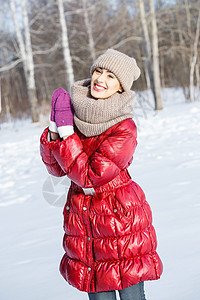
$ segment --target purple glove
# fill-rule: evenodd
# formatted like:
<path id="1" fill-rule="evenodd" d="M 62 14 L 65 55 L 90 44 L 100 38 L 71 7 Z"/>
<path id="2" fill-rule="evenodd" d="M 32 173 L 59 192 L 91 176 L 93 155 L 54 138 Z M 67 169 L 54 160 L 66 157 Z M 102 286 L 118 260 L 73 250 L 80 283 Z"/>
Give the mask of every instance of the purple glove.
<path id="1" fill-rule="evenodd" d="M 52 132 L 56 132 L 56 133 L 58 132 L 57 127 L 55 121 L 55 104 L 59 95 L 62 93 L 67 92 L 64 89 L 60 88 L 55 90 L 52 96 L 51 107 L 50 124 L 49 128 Z"/>
<path id="2" fill-rule="evenodd" d="M 70 135 L 74 133 L 73 126 L 73 108 L 71 102 L 69 93 L 67 93 L 64 89 L 60 88 L 56 90 L 55 90 L 52 97 L 52 104 L 51 102 L 52 107 L 51 114 L 50 125 L 49 129 L 54 132 L 58 132 L 61 138 L 62 137 L 68 135 Z"/>

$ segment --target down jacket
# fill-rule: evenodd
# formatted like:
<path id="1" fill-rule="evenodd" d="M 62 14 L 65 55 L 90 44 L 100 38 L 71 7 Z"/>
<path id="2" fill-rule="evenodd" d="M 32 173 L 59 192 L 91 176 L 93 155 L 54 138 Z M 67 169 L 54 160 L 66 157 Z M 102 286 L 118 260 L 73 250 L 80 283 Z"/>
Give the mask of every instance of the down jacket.
<path id="1" fill-rule="evenodd" d="M 133 119 L 126 119 L 110 128 L 98 136 L 92 137 L 86 137 L 76 129 L 74 134 L 62 141 L 48 142 L 47 138 L 48 128 L 45 129 L 41 137 L 41 155 L 49 173 L 55 176 L 67 176 L 72 180 L 64 210 L 64 232 L 63 245 L 65 252 L 60 264 L 60 272 L 67 282 L 81 291 L 90 292 L 95 292 L 124 289 L 141 281 L 154 280 L 159 278 L 162 272 L 162 263 L 156 251 L 157 244 L 155 231 L 152 225 L 152 215 L 150 207 L 145 198 L 144 193 L 137 183 L 132 180 L 127 170 L 131 162 L 136 146 L 136 127 Z M 85 188 L 93 188 L 96 193 L 87 195 Z"/>

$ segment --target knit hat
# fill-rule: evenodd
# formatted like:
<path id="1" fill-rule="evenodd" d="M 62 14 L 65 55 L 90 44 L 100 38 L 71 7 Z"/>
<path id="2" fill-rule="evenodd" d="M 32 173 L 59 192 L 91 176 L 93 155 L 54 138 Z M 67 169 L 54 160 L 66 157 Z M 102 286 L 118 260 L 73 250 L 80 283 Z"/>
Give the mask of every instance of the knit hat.
<path id="1" fill-rule="evenodd" d="M 111 72 L 117 77 L 120 82 L 122 87 L 123 87 L 124 91 L 126 91 L 130 90 L 132 85 L 134 81 L 138 79 L 141 73 L 139 67 L 138 67 L 135 59 L 125 54 L 113 49 L 108 49 L 107 51 L 98 57 L 92 66 L 90 70 L 90 74 L 92 75 L 92 74 L 97 67 L 103 68 L 106 69 Z"/>

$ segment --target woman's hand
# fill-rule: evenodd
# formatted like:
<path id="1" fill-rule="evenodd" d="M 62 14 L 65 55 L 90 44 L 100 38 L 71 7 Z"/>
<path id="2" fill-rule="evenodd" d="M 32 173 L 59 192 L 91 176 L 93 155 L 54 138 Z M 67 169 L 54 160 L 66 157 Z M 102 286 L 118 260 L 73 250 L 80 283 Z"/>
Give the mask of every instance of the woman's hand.
<path id="1" fill-rule="evenodd" d="M 59 134 L 54 132 L 50 131 L 50 136 L 51 140 L 55 141 L 59 138 Z M 68 138 L 69 135 L 65 135 L 67 136 L 63 136 L 63 140 L 66 140 L 64 139 Z"/>
<path id="2" fill-rule="evenodd" d="M 54 134 L 52 133 L 57 133 L 64 139 L 68 137 L 70 135 L 74 133 L 73 124 L 73 108 L 71 102 L 70 95 L 64 89 L 60 88 L 53 93 L 51 107 L 52 105 L 51 116 L 50 124 L 49 128 L 51 132 L 51 135 L 52 139 L 59 136 Z"/>
<path id="3" fill-rule="evenodd" d="M 56 140 L 59 138 L 59 134 L 54 132 L 50 131 L 50 136 L 51 140 L 55 141 Z"/>

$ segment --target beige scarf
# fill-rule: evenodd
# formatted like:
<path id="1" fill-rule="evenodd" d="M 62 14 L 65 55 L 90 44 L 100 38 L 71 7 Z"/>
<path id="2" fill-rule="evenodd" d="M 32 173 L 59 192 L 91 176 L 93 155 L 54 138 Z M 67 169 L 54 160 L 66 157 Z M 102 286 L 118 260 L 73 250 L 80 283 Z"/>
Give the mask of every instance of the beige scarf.
<path id="1" fill-rule="evenodd" d="M 71 100 L 75 111 L 74 118 L 75 124 L 81 133 L 88 137 L 95 136 L 100 134 L 105 131 L 109 128 L 118 123 L 126 119 L 133 117 L 133 105 L 135 98 L 135 92 L 130 90 L 131 91 L 120 93 L 116 93 L 110 97 L 106 99 L 97 99 L 93 98 L 90 94 L 90 79 L 86 79 L 81 81 L 75 82 L 72 88 Z"/>

